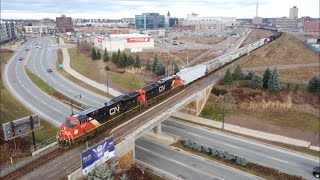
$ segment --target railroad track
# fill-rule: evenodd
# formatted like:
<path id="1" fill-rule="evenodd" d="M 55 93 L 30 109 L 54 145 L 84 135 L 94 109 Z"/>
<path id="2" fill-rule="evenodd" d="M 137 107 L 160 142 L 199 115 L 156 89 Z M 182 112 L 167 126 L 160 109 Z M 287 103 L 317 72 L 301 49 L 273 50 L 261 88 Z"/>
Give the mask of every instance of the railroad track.
<path id="1" fill-rule="evenodd" d="M 11 180 L 20 178 L 29 173 L 35 169 L 50 161 L 55 158 L 62 155 L 67 150 L 61 149 L 59 148 L 37 159 L 10 173 L 2 177 L 1 178 L 1 179 L 6 180 Z"/>

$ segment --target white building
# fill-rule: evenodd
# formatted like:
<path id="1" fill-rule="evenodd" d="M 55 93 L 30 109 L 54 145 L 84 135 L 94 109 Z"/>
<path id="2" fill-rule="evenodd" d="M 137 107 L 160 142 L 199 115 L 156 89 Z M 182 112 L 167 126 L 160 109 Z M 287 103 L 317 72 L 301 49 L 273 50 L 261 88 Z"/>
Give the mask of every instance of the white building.
<path id="1" fill-rule="evenodd" d="M 7 22 L 1 21 L 0 24 L 0 44 L 3 44 L 15 39 L 16 37 L 16 29 L 15 24 L 11 22 Z"/>
<path id="2" fill-rule="evenodd" d="M 48 33 L 48 26 L 24 26 L 25 30 L 25 33 L 28 34 L 44 34 Z"/>
<path id="3" fill-rule="evenodd" d="M 128 49 L 132 51 L 137 51 L 137 49 L 142 50 L 140 49 L 145 49 L 154 48 L 154 39 L 148 35 L 142 34 L 110 34 L 110 37 L 96 36 L 94 38 L 94 42 L 95 46 L 103 50 L 106 48 L 109 51 L 117 51 L 118 49 L 123 50 Z"/>
<path id="4" fill-rule="evenodd" d="M 298 8 L 295 6 L 292 7 L 294 8 L 290 8 L 289 17 L 291 19 L 297 19 L 298 17 Z"/>

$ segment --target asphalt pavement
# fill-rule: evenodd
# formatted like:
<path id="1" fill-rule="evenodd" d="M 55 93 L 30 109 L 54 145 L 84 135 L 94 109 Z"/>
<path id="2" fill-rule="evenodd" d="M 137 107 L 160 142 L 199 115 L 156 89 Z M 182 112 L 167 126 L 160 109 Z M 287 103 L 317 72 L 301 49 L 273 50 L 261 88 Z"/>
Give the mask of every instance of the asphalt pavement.
<path id="1" fill-rule="evenodd" d="M 217 149 L 227 151 L 232 154 L 240 156 L 245 158 L 249 161 L 260 164 L 266 166 L 275 168 L 287 173 L 302 176 L 307 179 L 312 179 L 316 178 L 312 175 L 312 168 L 317 165 L 319 165 L 319 159 L 311 157 L 307 155 L 303 155 L 277 148 L 267 145 L 247 140 L 233 136 L 224 134 L 220 132 L 212 130 L 208 130 L 204 128 L 200 127 L 196 127 L 192 125 L 178 121 L 173 118 L 169 118 L 169 120 L 164 121 L 162 124 L 162 131 L 168 134 L 172 135 L 181 139 L 190 139 L 203 145 Z"/>
<path id="2" fill-rule="evenodd" d="M 46 119 L 51 123 L 57 126 L 61 125 L 65 121 L 65 117 L 71 114 L 70 107 L 51 97 L 41 90 L 35 85 L 31 81 L 26 74 L 24 67 L 24 63 L 25 59 L 21 61 L 18 60 L 19 56 L 26 58 L 28 51 L 25 51 L 25 48 L 30 46 L 34 44 L 33 40 L 29 41 L 23 46 L 17 50 L 16 54 L 12 58 L 7 64 L 5 68 L 4 76 L 4 80 L 6 87 L 10 90 L 11 94 L 19 100 L 22 104 L 35 113 Z"/>
<path id="3" fill-rule="evenodd" d="M 136 140 L 135 152 L 135 156 L 136 160 L 148 165 L 167 174 L 171 177 L 175 177 L 177 179 L 188 179 L 193 180 L 197 179 L 202 180 L 216 180 L 220 179 L 231 180 L 242 180 L 256 179 L 256 177 L 250 174 L 240 171 L 236 169 L 213 162 L 206 159 L 180 152 L 147 140 L 140 138 Z"/>
<path id="4" fill-rule="evenodd" d="M 80 102 L 86 106 L 94 106 L 103 104 L 109 100 L 108 98 L 98 95 L 70 81 L 64 77 L 56 70 L 57 52 L 57 47 L 52 47 L 53 39 L 50 37 L 44 37 L 40 39 L 42 47 L 41 49 L 39 48 L 30 47 L 32 53 L 28 64 L 28 68 L 35 74 L 45 82 L 58 91 L 72 99 L 74 99 L 79 102 Z M 47 72 L 48 68 L 52 69 L 52 72 Z M 81 93 L 81 98 L 78 97 Z"/>

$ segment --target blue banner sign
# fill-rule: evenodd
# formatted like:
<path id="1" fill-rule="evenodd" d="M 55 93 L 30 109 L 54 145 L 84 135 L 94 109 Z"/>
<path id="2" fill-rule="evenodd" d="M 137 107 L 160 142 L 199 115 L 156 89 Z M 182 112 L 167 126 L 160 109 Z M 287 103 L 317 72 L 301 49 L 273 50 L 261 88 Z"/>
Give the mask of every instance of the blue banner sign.
<path id="1" fill-rule="evenodd" d="M 90 173 L 95 167 L 96 166 L 106 162 L 108 160 L 115 156 L 115 146 L 113 137 L 111 137 L 97 144 L 91 148 L 87 150 L 81 154 L 81 159 L 82 171 L 83 175 L 86 175 Z"/>

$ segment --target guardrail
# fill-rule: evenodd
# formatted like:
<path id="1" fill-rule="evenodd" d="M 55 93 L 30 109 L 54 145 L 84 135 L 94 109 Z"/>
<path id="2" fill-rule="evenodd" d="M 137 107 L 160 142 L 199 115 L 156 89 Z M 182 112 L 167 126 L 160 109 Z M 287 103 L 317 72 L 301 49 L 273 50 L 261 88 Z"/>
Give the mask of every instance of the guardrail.
<path id="1" fill-rule="evenodd" d="M 316 54 L 320 54 L 320 49 L 318 49 L 310 44 L 311 43 L 306 42 L 308 41 L 306 40 L 305 39 L 304 44 L 314 51 L 318 53 Z"/>

